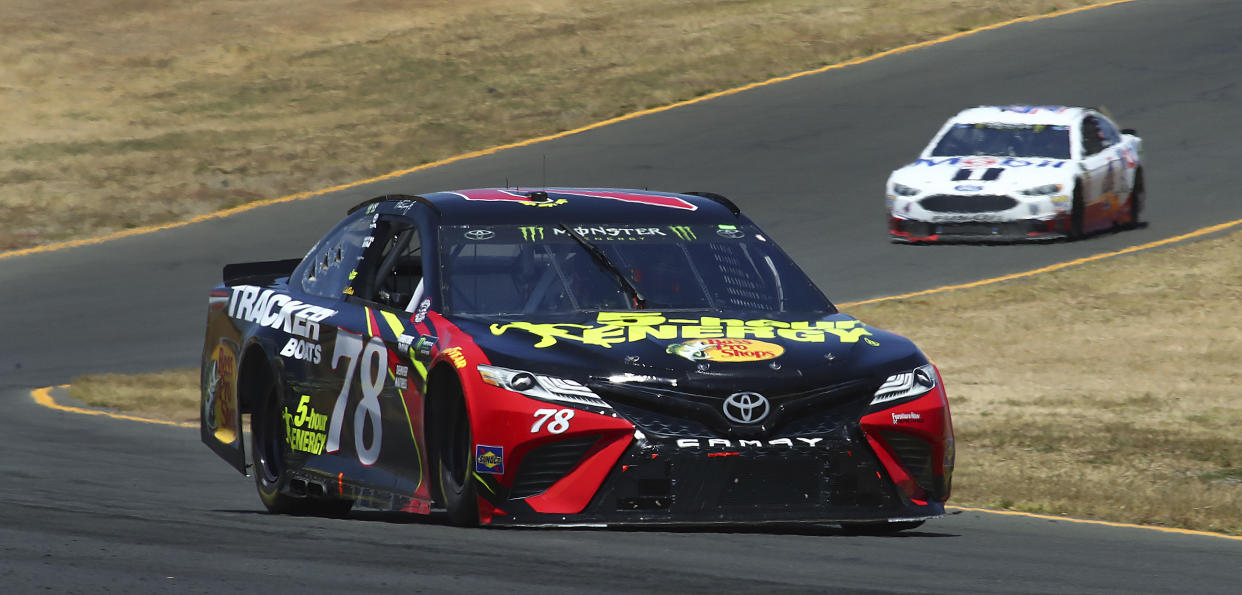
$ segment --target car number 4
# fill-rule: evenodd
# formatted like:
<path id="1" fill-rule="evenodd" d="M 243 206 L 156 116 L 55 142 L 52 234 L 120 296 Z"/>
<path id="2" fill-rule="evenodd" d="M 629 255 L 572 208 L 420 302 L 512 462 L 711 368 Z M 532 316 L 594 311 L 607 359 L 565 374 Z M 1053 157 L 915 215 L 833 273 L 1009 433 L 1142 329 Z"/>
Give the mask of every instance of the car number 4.
<path id="1" fill-rule="evenodd" d="M 553 434 L 561 434 L 568 430 L 570 426 L 570 421 L 573 417 L 575 412 L 571 409 L 556 409 L 546 408 L 537 410 L 534 414 L 535 421 L 531 427 L 530 433 L 538 433 L 542 427 L 546 426 L 546 430 Z"/>

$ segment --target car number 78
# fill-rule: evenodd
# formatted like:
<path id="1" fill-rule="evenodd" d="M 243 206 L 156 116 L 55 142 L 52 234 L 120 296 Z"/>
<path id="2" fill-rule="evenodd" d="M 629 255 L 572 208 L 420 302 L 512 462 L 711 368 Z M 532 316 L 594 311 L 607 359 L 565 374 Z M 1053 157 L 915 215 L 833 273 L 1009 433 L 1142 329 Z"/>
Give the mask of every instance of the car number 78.
<path id="1" fill-rule="evenodd" d="M 545 423 L 547 431 L 553 434 L 561 434 L 568 430 L 570 426 L 570 421 L 573 417 L 575 412 L 571 409 L 557 409 L 546 408 L 539 409 L 534 413 L 535 421 L 531 427 L 530 433 L 538 433 Z"/>
<path id="2" fill-rule="evenodd" d="M 340 447 L 340 436 L 355 370 L 362 364 L 359 382 L 363 396 L 354 410 L 354 441 L 359 460 L 363 465 L 372 465 L 378 460 L 382 441 L 382 422 L 379 398 L 386 380 L 388 350 L 380 337 L 372 337 L 364 344 L 362 336 L 339 329 L 333 350 L 332 369 L 336 371 L 341 359 L 348 359 L 341 390 L 334 406 L 325 448 L 326 452 L 338 452 Z M 369 419 L 372 429 L 370 445 L 364 443 L 365 425 Z"/>

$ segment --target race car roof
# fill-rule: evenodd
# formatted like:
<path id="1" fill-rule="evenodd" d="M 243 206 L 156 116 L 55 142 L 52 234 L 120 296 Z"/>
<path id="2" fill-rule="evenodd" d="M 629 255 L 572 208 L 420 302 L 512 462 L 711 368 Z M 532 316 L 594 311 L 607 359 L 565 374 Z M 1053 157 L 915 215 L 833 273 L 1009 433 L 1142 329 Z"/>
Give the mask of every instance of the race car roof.
<path id="1" fill-rule="evenodd" d="M 1087 110 L 1081 107 L 1018 105 L 1007 105 L 1003 106 L 981 106 L 964 109 L 950 119 L 950 123 L 959 124 L 992 123 L 1042 125 L 1060 125 L 1069 126 L 1078 121 Z"/>
<path id="2" fill-rule="evenodd" d="M 441 224 L 518 224 L 534 222 L 587 222 L 600 223 L 650 221 L 677 223 L 736 223 L 741 216 L 735 205 L 724 197 L 710 193 L 686 194 L 610 188 L 549 188 L 529 189 L 507 188 L 483 188 L 428 193 L 417 196 L 393 195 L 371 199 L 353 208 L 350 212 L 375 203 L 380 213 L 405 214 L 420 204 L 435 211 Z"/>

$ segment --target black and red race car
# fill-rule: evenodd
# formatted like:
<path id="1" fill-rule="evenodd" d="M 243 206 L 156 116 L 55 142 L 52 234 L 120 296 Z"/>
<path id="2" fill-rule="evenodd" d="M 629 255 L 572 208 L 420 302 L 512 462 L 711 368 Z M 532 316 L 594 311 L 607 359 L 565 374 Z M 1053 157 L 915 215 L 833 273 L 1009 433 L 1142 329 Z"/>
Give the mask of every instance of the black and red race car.
<path id="1" fill-rule="evenodd" d="M 357 206 L 301 259 L 227 265 L 223 283 L 211 290 L 202 365 L 202 440 L 241 472 L 252 471 L 261 499 L 271 512 L 341 515 L 355 506 L 423 514 L 442 509 L 452 523 L 467 525 L 824 522 L 881 530 L 909 528 L 943 513 L 955 457 L 949 408 L 939 372 L 910 341 L 841 313 L 777 246 L 729 200 L 715 194 L 556 188 L 531 191 L 484 189 L 380 197 Z M 250 414 L 250 453 L 245 450 L 243 415 Z"/>

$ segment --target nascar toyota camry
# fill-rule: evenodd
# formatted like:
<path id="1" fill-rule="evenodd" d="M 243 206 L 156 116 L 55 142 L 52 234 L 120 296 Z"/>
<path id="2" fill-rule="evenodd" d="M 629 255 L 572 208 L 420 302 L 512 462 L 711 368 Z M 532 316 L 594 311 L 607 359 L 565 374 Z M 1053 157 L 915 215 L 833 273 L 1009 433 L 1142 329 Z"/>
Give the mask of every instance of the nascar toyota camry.
<path id="1" fill-rule="evenodd" d="M 825 522 L 870 530 L 900 530 L 943 514 L 954 463 L 954 438 L 946 395 L 938 369 L 910 341 L 839 312 L 765 233 L 722 196 L 605 189 L 478 189 L 376 198 L 357 206 L 301 259 L 229 264 L 210 295 L 202 362 L 201 440 L 238 470 L 252 473 L 262 503 L 274 513 L 342 515 L 354 507 L 437 515 L 461 525 Z M 242 424 L 249 414 L 249 442 Z"/>
<path id="2" fill-rule="evenodd" d="M 916 161 L 893 172 L 886 183 L 890 239 L 895 242 L 1047 240 L 1057 238 L 1078 238 L 1091 232 L 1138 224 L 1145 199 L 1140 139 L 1132 129 L 1120 129 L 1101 111 L 1079 107 L 1010 105 L 969 108 L 948 119 Z"/>

